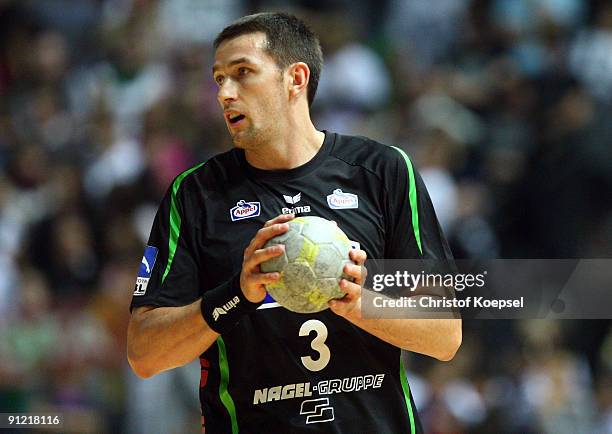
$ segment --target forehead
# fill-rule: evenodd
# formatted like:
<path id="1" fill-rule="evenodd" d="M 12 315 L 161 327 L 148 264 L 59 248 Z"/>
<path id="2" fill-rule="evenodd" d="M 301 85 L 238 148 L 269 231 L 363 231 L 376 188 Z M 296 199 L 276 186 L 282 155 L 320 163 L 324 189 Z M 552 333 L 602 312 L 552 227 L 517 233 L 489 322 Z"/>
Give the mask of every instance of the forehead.
<path id="1" fill-rule="evenodd" d="M 217 49 L 215 53 L 215 63 L 213 69 L 224 66 L 237 59 L 242 58 L 246 58 L 258 62 L 263 62 L 272 59 L 265 50 L 266 46 L 266 35 L 261 32 L 244 34 L 222 42 Z"/>

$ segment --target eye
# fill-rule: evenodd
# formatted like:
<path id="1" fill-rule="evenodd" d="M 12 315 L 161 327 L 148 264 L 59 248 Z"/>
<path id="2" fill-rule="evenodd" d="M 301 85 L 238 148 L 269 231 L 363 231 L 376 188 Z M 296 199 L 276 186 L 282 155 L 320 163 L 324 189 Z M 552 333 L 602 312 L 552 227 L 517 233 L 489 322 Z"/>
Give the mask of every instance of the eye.
<path id="1" fill-rule="evenodd" d="M 215 81 L 219 86 L 222 85 L 222 84 L 224 80 L 224 76 L 223 76 L 219 74 L 215 77 L 214 78 Z"/>
<path id="2" fill-rule="evenodd" d="M 238 75 L 241 76 L 247 75 L 250 71 L 248 68 L 244 67 L 240 67 L 238 70 Z"/>

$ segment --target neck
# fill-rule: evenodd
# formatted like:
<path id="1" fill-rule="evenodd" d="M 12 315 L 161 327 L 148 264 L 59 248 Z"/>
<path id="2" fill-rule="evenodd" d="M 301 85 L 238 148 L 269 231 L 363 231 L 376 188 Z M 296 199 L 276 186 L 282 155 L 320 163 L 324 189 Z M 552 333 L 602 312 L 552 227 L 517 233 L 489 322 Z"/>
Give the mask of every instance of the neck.
<path id="1" fill-rule="evenodd" d="M 323 143 L 325 134 L 316 130 L 309 116 L 302 121 L 287 122 L 278 130 L 274 138 L 270 140 L 263 146 L 256 149 L 245 149 L 245 159 L 254 167 L 265 170 L 275 170 L 292 169 L 300 166 L 308 162 L 317 154 Z"/>

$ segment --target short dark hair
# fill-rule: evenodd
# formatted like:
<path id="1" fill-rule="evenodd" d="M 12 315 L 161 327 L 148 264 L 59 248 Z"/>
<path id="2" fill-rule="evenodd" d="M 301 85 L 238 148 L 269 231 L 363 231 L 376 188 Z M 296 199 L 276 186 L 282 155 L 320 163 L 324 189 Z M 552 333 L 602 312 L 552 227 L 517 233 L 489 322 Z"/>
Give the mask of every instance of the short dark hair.
<path id="1" fill-rule="evenodd" d="M 308 104 L 311 105 L 315 96 L 323 64 L 323 57 L 321 47 L 317 37 L 304 22 L 293 15 L 285 13 L 275 13 L 265 12 L 242 17 L 223 29 L 216 38 L 214 42 L 214 48 L 217 49 L 222 42 L 246 34 L 260 32 L 266 34 L 267 44 L 266 51 L 276 62 L 279 68 L 283 69 L 295 62 L 303 62 L 307 64 L 310 70 L 310 76 L 307 91 Z"/>

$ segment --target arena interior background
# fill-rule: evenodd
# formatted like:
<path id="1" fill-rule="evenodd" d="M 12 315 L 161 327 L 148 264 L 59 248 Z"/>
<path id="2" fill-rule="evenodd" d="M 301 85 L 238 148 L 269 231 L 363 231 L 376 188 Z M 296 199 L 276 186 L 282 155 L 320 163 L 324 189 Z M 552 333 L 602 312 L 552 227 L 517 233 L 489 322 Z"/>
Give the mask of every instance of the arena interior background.
<path id="1" fill-rule="evenodd" d="M 212 39 L 222 27 L 243 14 L 265 10 L 291 10 L 306 19 L 321 38 L 326 62 L 313 112 L 318 128 L 363 135 L 405 148 L 422 173 L 456 258 L 574 258 L 609 257 L 612 250 L 612 3 L 605 1 L 555 0 L 384 0 L 286 1 L 210 0 L 0 0 L 0 411 L 52 411 L 70 415 L 69 432 L 185 433 L 199 431 L 197 364 L 144 381 L 131 374 L 125 355 L 128 306 L 143 248 L 157 204 L 175 175 L 231 145 L 215 96 L 216 88 L 211 78 Z M 408 377 L 427 432 L 480 433 L 612 433 L 612 337 L 608 321 L 466 321 L 463 345 L 453 362 L 443 363 L 410 354 L 407 358 Z"/>

